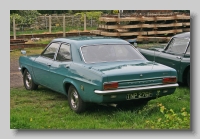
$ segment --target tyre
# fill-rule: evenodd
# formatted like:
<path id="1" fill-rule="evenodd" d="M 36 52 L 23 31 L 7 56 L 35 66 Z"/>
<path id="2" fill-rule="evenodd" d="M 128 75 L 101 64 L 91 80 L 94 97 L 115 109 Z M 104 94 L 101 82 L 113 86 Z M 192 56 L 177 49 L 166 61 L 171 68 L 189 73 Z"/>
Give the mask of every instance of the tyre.
<path id="1" fill-rule="evenodd" d="M 27 90 L 36 90 L 38 87 L 38 85 L 34 83 L 33 79 L 32 79 L 31 75 L 27 69 L 26 68 L 23 74 L 23 81 L 24 85 Z"/>
<path id="2" fill-rule="evenodd" d="M 86 103 L 83 101 L 78 93 L 78 92 L 72 84 L 69 88 L 68 93 L 68 102 L 70 107 L 74 112 L 79 113 L 84 112 L 86 108 Z"/>
<path id="3" fill-rule="evenodd" d="M 189 88 L 190 86 L 190 70 L 188 70 L 187 77 L 187 84 Z"/>

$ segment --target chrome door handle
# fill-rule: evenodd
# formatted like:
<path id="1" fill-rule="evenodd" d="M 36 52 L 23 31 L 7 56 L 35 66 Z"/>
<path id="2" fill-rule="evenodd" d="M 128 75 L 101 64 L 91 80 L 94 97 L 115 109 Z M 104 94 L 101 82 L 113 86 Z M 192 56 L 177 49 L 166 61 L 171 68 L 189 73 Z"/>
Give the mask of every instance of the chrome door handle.
<path id="1" fill-rule="evenodd" d="M 181 57 L 179 56 L 175 57 L 178 59 L 181 59 Z"/>
<path id="2" fill-rule="evenodd" d="M 71 66 L 67 64 L 65 67 L 65 68 L 69 68 Z"/>

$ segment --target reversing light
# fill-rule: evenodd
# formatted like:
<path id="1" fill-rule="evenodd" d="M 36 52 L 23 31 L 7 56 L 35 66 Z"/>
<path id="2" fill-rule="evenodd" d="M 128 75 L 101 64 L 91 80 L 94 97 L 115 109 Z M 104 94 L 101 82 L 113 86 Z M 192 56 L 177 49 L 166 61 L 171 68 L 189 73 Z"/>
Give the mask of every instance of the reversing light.
<path id="1" fill-rule="evenodd" d="M 105 83 L 103 86 L 104 90 L 108 90 L 117 89 L 118 87 L 118 82 L 114 82 L 110 83 Z"/>
<path id="2" fill-rule="evenodd" d="M 176 83 L 177 82 L 177 78 L 175 77 L 166 77 L 168 78 L 163 78 L 163 83 L 167 84 L 168 83 Z"/>

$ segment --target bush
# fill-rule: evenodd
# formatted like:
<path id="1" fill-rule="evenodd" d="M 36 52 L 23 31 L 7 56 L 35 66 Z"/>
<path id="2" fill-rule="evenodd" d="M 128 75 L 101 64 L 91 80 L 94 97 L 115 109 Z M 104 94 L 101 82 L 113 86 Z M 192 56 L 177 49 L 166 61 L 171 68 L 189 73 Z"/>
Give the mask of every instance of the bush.
<path id="1" fill-rule="evenodd" d="M 163 117 L 161 118 L 156 119 L 158 120 L 149 120 L 151 121 L 147 120 L 145 123 L 146 123 L 145 128 L 158 129 L 189 129 L 190 127 L 190 114 L 186 112 L 186 109 L 184 108 L 182 108 L 180 113 L 175 113 L 172 109 L 168 109 L 163 106 L 162 104 L 158 104 L 157 106 L 162 114 L 163 114 Z"/>
<path id="2" fill-rule="evenodd" d="M 10 16 L 10 23 L 12 26 L 13 22 L 13 21 L 14 16 L 16 20 L 15 21 L 16 24 L 20 26 L 25 26 L 23 27 L 28 26 L 29 26 L 33 23 L 34 23 L 38 15 L 40 15 L 37 10 L 19 10 L 18 13 L 12 13 Z"/>
<path id="3" fill-rule="evenodd" d="M 86 18 L 96 20 L 98 22 L 99 22 L 99 18 L 102 14 L 102 12 L 100 11 L 97 11 L 93 12 L 86 12 L 76 13 L 75 16 L 81 15 L 81 20 L 83 23 L 84 19 L 84 14 L 86 14 Z"/>

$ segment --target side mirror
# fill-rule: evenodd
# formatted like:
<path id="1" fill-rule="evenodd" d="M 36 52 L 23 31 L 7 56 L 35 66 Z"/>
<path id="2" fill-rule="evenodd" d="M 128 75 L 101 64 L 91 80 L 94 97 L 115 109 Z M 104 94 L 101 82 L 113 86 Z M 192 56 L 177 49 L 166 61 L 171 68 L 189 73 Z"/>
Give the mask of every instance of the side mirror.
<path id="1" fill-rule="evenodd" d="M 25 50 L 21 50 L 21 54 L 26 55 L 26 51 Z"/>
<path id="2" fill-rule="evenodd" d="M 135 42 L 134 42 L 134 47 L 138 48 L 137 47 L 137 43 Z"/>

